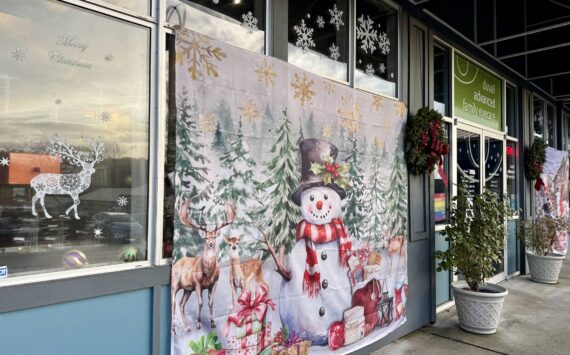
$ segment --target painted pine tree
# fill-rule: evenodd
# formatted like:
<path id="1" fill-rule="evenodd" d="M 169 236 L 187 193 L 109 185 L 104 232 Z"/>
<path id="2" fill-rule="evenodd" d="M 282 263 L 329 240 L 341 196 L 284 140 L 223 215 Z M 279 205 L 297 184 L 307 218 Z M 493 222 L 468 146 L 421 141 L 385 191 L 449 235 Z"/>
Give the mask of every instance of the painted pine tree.
<path id="1" fill-rule="evenodd" d="M 214 134 L 214 139 L 212 143 L 212 148 L 218 152 L 224 152 L 225 150 L 225 144 L 222 132 L 222 129 L 220 121 L 217 121 L 216 128 Z"/>
<path id="2" fill-rule="evenodd" d="M 398 153 L 396 153 L 392 162 L 390 180 L 390 187 L 386 196 L 387 206 L 386 206 L 389 231 L 392 237 L 406 234 L 407 226 L 407 217 L 408 213 L 407 206 L 407 179 L 404 158 Z"/>
<path id="3" fill-rule="evenodd" d="M 346 224 L 351 237 L 361 240 L 365 234 L 363 232 L 365 219 L 364 218 L 364 180 L 361 162 L 361 156 L 362 152 L 359 148 L 359 142 L 356 134 L 352 134 L 349 139 L 350 145 L 349 154 L 346 161 L 349 167 L 349 188 L 347 192 L 347 198 L 346 211 L 344 215 Z"/>
<path id="4" fill-rule="evenodd" d="M 220 158 L 220 174 L 213 193 L 213 204 L 208 213 L 220 220 L 225 217 L 225 203 L 231 202 L 236 210 L 236 219 L 232 226 L 232 232 L 236 234 L 243 234 L 248 237 L 242 240 L 241 246 L 246 255 L 255 249 L 255 243 L 251 243 L 251 238 L 257 234 L 257 230 L 254 225 L 258 219 L 258 214 L 261 206 L 258 183 L 255 175 L 256 163 L 250 154 L 250 150 L 244 137 L 242 123 L 240 119 L 237 133 L 226 151 Z M 222 258 L 227 254 L 226 246 L 223 242 L 222 247 Z"/>
<path id="5" fill-rule="evenodd" d="M 375 149 L 371 158 L 372 166 L 367 179 L 367 197 L 364 204 L 364 212 L 365 216 L 364 231 L 365 236 L 371 240 L 371 243 L 374 248 L 383 248 L 385 245 L 385 230 L 386 224 L 384 220 L 386 207 L 385 192 L 382 177 L 383 175 L 382 158 L 378 149 Z"/>
<path id="6" fill-rule="evenodd" d="M 277 249 L 283 247 L 287 253 L 291 250 L 295 242 L 295 227 L 300 215 L 298 206 L 293 203 L 289 197 L 294 192 L 298 185 L 300 177 L 298 170 L 298 154 L 291 128 L 291 123 L 287 116 L 286 110 L 284 110 L 281 124 L 275 131 L 277 138 L 271 150 L 272 159 L 268 162 L 267 166 L 266 175 L 269 177 L 260 185 L 260 189 L 268 192 L 268 199 L 262 211 L 265 218 L 265 225 L 267 229 L 270 243 Z"/>
<path id="7" fill-rule="evenodd" d="M 207 200 L 209 194 L 207 177 L 209 160 L 204 153 L 205 147 L 200 138 L 200 133 L 196 126 L 197 107 L 190 99 L 187 91 L 183 90 L 179 97 L 177 105 L 176 136 L 176 186 L 184 191 L 183 195 L 178 197 L 178 205 L 182 203 L 181 199 L 192 198 L 192 210 L 188 212 L 195 217 L 201 215 L 200 204 Z M 198 255 L 202 249 L 202 240 L 197 230 L 179 226 L 176 230 L 175 238 L 181 241 L 174 244 L 176 248 L 172 251 L 174 260 L 187 255 L 192 256 Z"/>
<path id="8" fill-rule="evenodd" d="M 231 112 L 230 107 L 227 101 L 223 97 L 218 104 L 214 113 L 217 116 L 220 123 L 221 132 L 226 132 L 226 134 L 223 134 L 222 137 L 225 146 L 227 147 L 230 142 L 230 135 L 227 134 L 229 132 L 234 133 L 234 123 L 231 116 Z"/>

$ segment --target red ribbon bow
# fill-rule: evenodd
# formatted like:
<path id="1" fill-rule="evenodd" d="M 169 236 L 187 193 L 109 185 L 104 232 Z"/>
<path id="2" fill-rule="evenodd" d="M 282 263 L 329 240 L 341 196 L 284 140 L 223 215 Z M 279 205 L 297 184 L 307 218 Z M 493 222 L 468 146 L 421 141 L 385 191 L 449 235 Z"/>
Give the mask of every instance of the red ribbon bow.
<path id="1" fill-rule="evenodd" d="M 252 296 L 252 292 L 248 290 L 242 292 L 237 301 L 239 310 L 237 314 L 228 316 L 223 334 L 227 337 L 229 333 L 229 329 L 232 323 L 239 327 L 243 326 L 245 321 L 246 327 L 246 336 L 251 334 L 253 318 L 252 315 L 255 315 L 255 319 L 263 324 L 267 310 L 268 305 L 274 310 L 276 306 L 269 297 L 267 288 L 263 286 L 260 286 L 259 290 L 255 292 L 255 296 Z"/>

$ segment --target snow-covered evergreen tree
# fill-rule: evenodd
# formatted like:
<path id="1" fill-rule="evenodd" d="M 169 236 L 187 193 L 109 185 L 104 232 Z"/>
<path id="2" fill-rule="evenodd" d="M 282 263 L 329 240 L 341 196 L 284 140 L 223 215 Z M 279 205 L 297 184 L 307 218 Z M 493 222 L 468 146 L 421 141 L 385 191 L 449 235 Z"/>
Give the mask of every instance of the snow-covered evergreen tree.
<path id="1" fill-rule="evenodd" d="M 391 167 L 390 183 L 390 187 L 386 196 L 387 205 L 386 208 L 386 214 L 388 221 L 389 232 L 392 237 L 406 234 L 407 226 L 408 207 L 407 204 L 407 180 L 406 169 L 404 159 L 401 154 L 396 153 Z"/>
<path id="2" fill-rule="evenodd" d="M 383 248 L 386 242 L 385 237 L 387 226 L 385 219 L 385 215 L 386 205 L 384 184 L 382 179 L 383 171 L 380 152 L 376 148 L 371 158 L 372 162 L 372 168 L 367 179 L 367 195 L 364 206 L 365 221 L 363 230 L 365 236 L 370 238 L 373 248 Z"/>
<path id="3" fill-rule="evenodd" d="M 225 133 L 222 136 L 226 148 L 229 144 L 231 139 L 230 134 L 234 132 L 234 124 L 231 115 L 231 110 L 229 104 L 223 97 L 218 104 L 216 109 L 213 113 L 216 115 L 221 126 L 221 131 Z"/>
<path id="4" fill-rule="evenodd" d="M 364 232 L 363 234 L 365 219 L 364 218 L 364 180 L 361 162 L 361 156 L 362 152 L 359 148 L 359 142 L 356 134 L 352 134 L 349 139 L 350 143 L 350 150 L 346 161 L 349 167 L 349 188 L 347 192 L 347 197 L 346 210 L 344 215 L 346 225 L 351 236 L 351 237 L 361 240 L 364 236 Z"/>
<path id="5" fill-rule="evenodd" d="M 275 131 L 277 138 L 271 150 L 272 159 L 268 162 L 266 173 L 268 177 L 259 187 L 268 193 L 268 200 L 262 211 L 265 217 L 265 221 L 264 225 L 266 226 L 270 243 L 277 249 L 284 247 L 286 252 L 289 252 L 295 243 L 295 228 L 296 224 L 299 219 L 299 208 L 293 203 L 289 197 L 297 188 L 300 178 L 298 170 L 298 154 L 291 128 L 291 123 L 287 116 L 286 110 L 284 110 L 281 124 Z"/>
<path id="6" fill-rule="evenodd" d="M 214 139 L 212 143 L 212 148 L 217 151 L 220 152 L 224 152 L 225 150 L 225 144 L 222 132 L 222 129 L 220 121 L 217 121 L 216 128 L 214 134 Z"/>

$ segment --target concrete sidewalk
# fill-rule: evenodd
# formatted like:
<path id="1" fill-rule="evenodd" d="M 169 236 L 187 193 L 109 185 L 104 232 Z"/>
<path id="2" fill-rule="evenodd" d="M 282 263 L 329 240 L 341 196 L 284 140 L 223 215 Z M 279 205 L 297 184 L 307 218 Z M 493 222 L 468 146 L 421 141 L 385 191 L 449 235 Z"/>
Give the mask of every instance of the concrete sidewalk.
<path id="1" fill-rule="evenodd" d="M 536 283 L 530 280 L 529 276 L 520 276 L 501 284 L 510 291 L 505 301 L 500 324 L 496 334 L 490 335 L 477 335 L 466 332 L 459 328 L 455 309 L 454 307 L 437 315 L 437 322 L 433 325 L 424 327 L 400 339 L 373 353 L 374 355 L 393 354 L 505 354 L 570 354 L 570 261 L 567 257 L 564 263 L 558 284 L 552 285 Z"/>

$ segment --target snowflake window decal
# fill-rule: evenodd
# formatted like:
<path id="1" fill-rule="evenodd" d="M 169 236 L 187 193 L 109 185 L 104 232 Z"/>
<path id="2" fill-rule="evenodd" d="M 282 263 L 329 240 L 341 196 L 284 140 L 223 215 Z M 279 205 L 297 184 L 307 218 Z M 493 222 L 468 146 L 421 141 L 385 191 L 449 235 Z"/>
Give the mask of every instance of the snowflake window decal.
<path id="1" fill-rule="evenodd" d="M 330 19 L 329 23 L 332 25 L 336 26 L 336 30 L 339 31 L 340 27 L 344 25 L 344 23 L 342 19 L 343 11 L 339 11 L 336 5 L 337 4 L 334 4 L 333 9 L 328 9 L 331 18 Z"/>
<path id="2" fill-rule="evenodd" d="M 9 166 L 10 161 L 9 158 L 5 157 L 1 157 L 3 158 L 0 158 L 0 166 Z"/>
<path id="3" fill-rule="evenodd" d="M 373 65 L 370 63 L 369 62 L 366 66 L 365 73 L 368 78 L 372 78 L 373 77 L 375 73 Z"/>
<path id="4" fill-rule="evenodd" d="M 111 120 L 112 116 L 112 114 L 110 112 L 106 111 L 99 113 L 99 119 L 103 122 L 107 122 Z"/>
<path id="5" fill-rule="evenodd" d="M 334 43 L 333 42 L 329 48 L 330 56 L 331 59 L 337 61 L 340 56 L 339 47 Z"/>
<path id="6" fill-rule="evenodd" d="M 26 55 L 26 48 L 15 48 L 12 52 L 12 56 L 14 60 L 18 61 L 22 61 L 25 59 Z"/>
<path id="7" fill-rule="evenodd" d="M 105 61 L 108 62 L 112 62 L 114 58 L 112 54 L 106 54 L 104 57 Z"/>
<path id="8" fill-rule="evenodd" d="M 384 63 L 382 61 L 379 66 L 379 70 L 381 74 L 385 74 L 386 71 L 386 67 Z"/>
<path id="9" fill-rule="evenodd" d="M 321 29 L 323 29 L 325 26 L 325 21 L 323 17 L 324 16 L 317 16 L 316 23 L 317 23 L 317 27 Z"/>
<path id="10" fill-rule="evenodd" d="M 390 46 L 391 44 L 386 33 L 384 32 L 383 32 L 378 35 L 378 42 L 379 48 L 381 51 L 383 55 L 387 55 L 390 51 Z"/>
<path id="11" fill-rule="evenodd" d="M 303 54 L 307 53 L 309 49 L 315 47 L 315 43 L 312 38 L 313 36 L 314 29 L 307 27 L 304 20 L 302 18 L 300 26 L 295 24 L 294 28 L 297 37 L 295 45 L 303 50 Z"/>
<path id="12" fill-rule="evenodd" d="M 128 204 L 128 198 L 125 196 L 122 195 L 118 197 L 117 202 L 118 206 L 122 207 L 126 207 Z"/>
<path id="13" fill-rule="evenodd" d="M 249 34 L 253 33 L 258 30 L 258 19 L 254 17 L 251 11 L 248 11 L 247 14 L 242 14 L 242 20 L 241 27 L 245 29 Z"/>
<path id="14" fill-rule="evenodd" d="M 373 28 L 375 22 L 366 14 L 366 20 L 362 14 L 358 19 L 359 24 L 356 29 L 356 36 L 358 40 L 361 40 L 360 48 L 368 54 L 370 50 L 371 55 L 376 49 L 375 43 L 378 41 L 378 37 L 377 30 Z"/>
<path id="15" fill-rule="evenodd" d="M 63 100 L 61 98 L 57 98 L 54 100 L 54 104 L 57 105 L 61 105 L 63 104 Z"/>
<path id="16" fill-rule="evenodd" d="M 93 231 L 94 236 L 97 237 L 101 237 L 103 232 L 101 228 L 95 228 Z"/>

